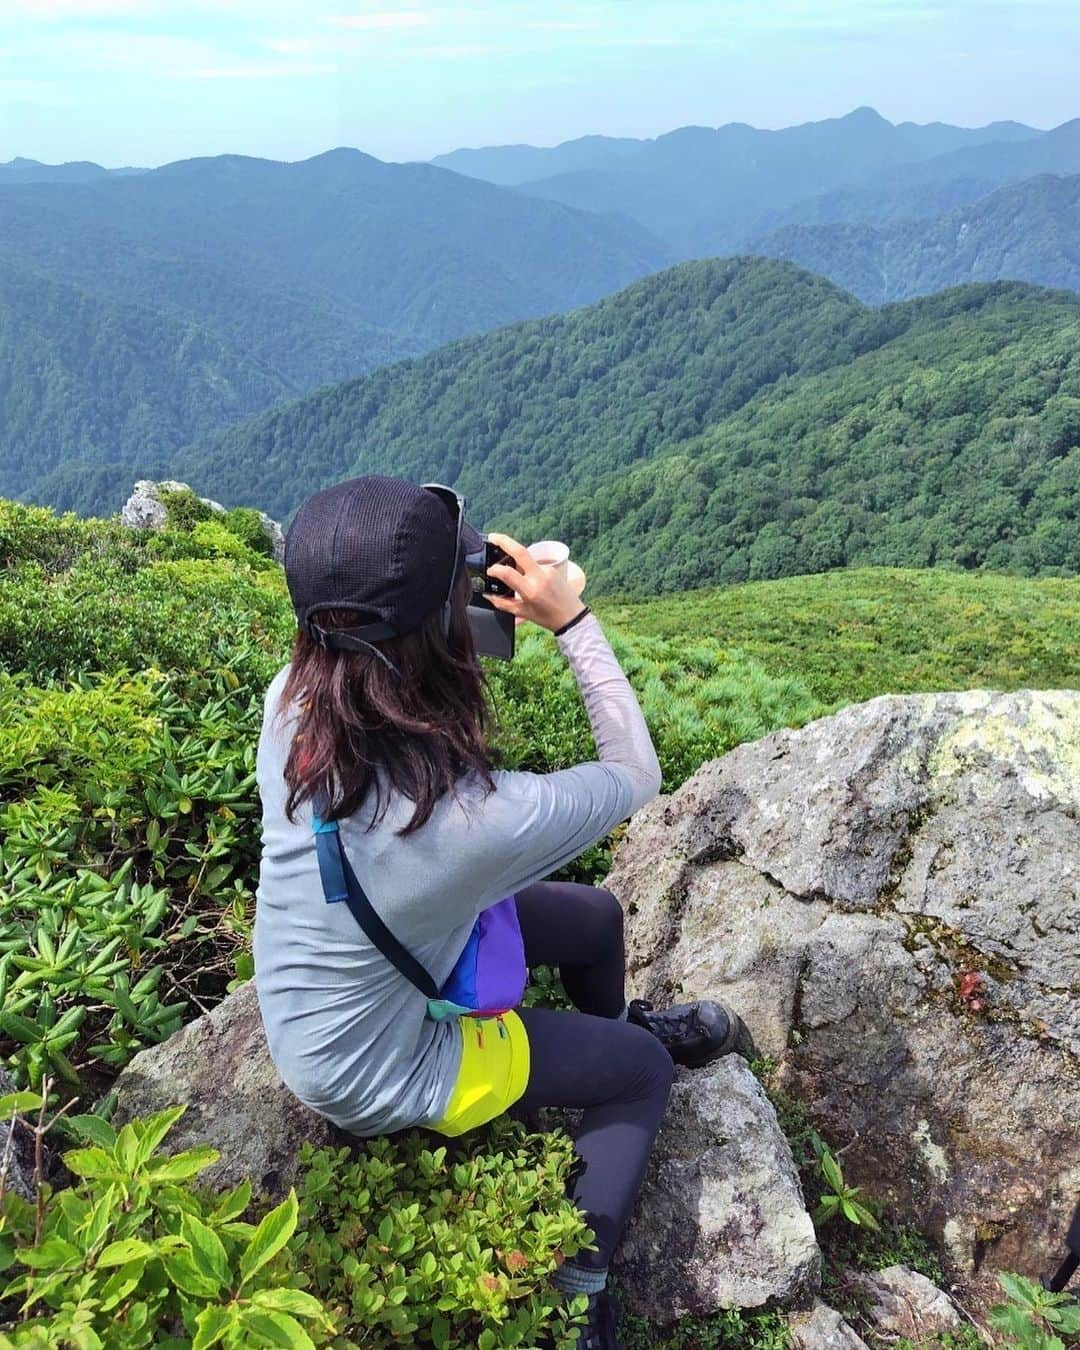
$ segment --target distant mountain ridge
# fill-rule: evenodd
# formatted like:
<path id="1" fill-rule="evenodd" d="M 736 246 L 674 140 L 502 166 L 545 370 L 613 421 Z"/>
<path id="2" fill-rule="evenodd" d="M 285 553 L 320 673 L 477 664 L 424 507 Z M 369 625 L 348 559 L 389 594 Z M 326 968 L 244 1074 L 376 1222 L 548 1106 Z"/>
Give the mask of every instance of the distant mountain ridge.
<path id="1" fill-rule="evenodd" d="M 18 157 L 6 163 L 0 163 L 0 187 L 13 183 L 36 182 L 90 182 L 109 177 L 145 173 L 145 168 L 127 167 L 110 170 L 90 161 L 74 161 L 56 165 L 46 164 L 36 160 Z"/>
<path id="2" fill-rule="evenodd" d="M 69 460 L 123 460 L 138 452 L 163 456 L 218 425 L 307 390 L 514 320 L 584 305 L 671 261 L 666 249 L 640 226 L 541 201 L 427 165 L 388 165 L 358 151 L 340 149 L 294 164 L 231 155 L 180 162 L 143 173 L 69 182 L 31 181 L 0 187 L 0 262 L 18 282 L 18 303 L 0 304 L 0 338 L 14 354 L 34 350 L 36 377 L 24 362 L 0 379 L 6 415 L 0 421 L 0 493 L 21 496 Z M 97 330 L 69 343 L 55 313 L 56 295 L 67 286 L 98 309 Z M 148 353 L 131 367 L 99 360 L 110 332 L 120 353 L 138 339 Z M 173 344 L 172 333 L 199 333 L 194 349 Z M 145 318 L 160 316 L 160 339 L 146 340 Z M 154 374 L 155 350 L 166 365 Z"/>
<path id="3" fill-rule="evenodd" d="M 721 255 L 742 249 L 752 239 L 782 225 L 804 223 L 802 216 L 821 195 L 841 190 L 879 193 L 895 177 L 932 184 L 963 176 L 978 179 L 980 196 L 1010 175 L 1074 170 L 1071 146 L 1054 142 L 1054 134 L 1008 121 L 970 129 L 940 124 L 890 123 L 871 108 L 862 107 L 844 116 L 773 131 L 734 122 L 717 128 L 683 127 L 651 140 L 632 142 L 594 137 L 539 151 L 529 146 L 454 151 L 433 161 L 457 171 L 516 185 L 518 190 L 594 211 L 615 211 L 638 221 L 665 239 L 678 257 Z M 1043 153 L 1023 158 L 1024 147 L 1049 138 Z M 921 213 L 909 196 L 908 212 Z M 853 214 L 828 219 L 863 219 Z M 924 167 L 946 161 L 938 171 Z"/>
<path id="4" fill-rule="evenodd" d="M 1080 175 L 1061 177 L 1043 174 L 997 190 L 976 201 L 932 219 L 878 225 L 846 224 L 791 226 L 771 233 L 752 246 L 753 252 L 788 260 L 831 278 L 866 302 L 876 304 L 928 294 L 961 283 L 1010 279 L 1080 291 Z"/>

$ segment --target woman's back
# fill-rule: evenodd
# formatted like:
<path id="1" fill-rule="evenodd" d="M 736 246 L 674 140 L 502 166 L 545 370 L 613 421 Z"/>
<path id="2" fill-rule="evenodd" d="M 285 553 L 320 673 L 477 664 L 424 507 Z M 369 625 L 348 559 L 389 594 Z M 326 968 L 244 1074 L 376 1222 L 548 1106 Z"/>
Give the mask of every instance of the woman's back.
<path id="1" fill-rule="evenodd" d="M 257 990 L 272 1056 L 286 1083 L 299 1098 L 355 1134 L 376 1134 L 440 1116 L 462 1056 L 458 1022 L 434 1022 L 426 1017 L 426 999 L 370 943 L 343 902 L 328 904 L 323 896 L 311 827 L 311 803 L 300 807 L 295 825 L 285 815 L 284 767 L 292 736 L 293 710 L 279 722 L 274 716 L 289 667 L 278 673 L 267 692 L 256 770 L 263 804 L 263 854 L 257 898 L 254 951 Z M 459 779 L 457 793 L 441 796 L 425 825 L 403 837 L 394 832 L 411 817 L 414 803 L 390 791 L 386 812 L 370 832 L 368 805 L 339 822 L 343 847 L 374 907 L 393 932 L 441 985 L 455 965 L 479 911 L 561 868 L 656 794 L 660 784 L 659 766 L 638 703 L 594 615 L 589 615 L 556 640 L 578 679 L 601 759 L 549 774 L 493 771 L 495 790 L 486 796 L 475 774 Z"/>

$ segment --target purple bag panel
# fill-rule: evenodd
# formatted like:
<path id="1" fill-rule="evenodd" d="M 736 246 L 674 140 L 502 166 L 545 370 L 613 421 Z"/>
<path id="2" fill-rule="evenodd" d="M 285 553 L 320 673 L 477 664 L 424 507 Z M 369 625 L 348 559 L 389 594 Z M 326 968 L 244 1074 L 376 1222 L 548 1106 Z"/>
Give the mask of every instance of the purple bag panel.
<path id="1" fill-rule="evenodd" d="M 515 897 L 511 895 L 482 911 L 476 921 L 466 946 L 441 992 L 442 999 L 475 1013 L 491 1013 L 505 1011 L 520 1004 L 526 986 L 528 974 Z"/>

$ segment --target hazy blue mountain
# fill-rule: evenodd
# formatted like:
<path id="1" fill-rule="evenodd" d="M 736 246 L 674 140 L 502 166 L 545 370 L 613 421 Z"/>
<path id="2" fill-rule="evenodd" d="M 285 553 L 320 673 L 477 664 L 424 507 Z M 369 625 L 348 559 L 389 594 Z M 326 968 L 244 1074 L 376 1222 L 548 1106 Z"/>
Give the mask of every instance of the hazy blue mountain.
<path id="1" fill-rule="evenodd" d="M 230 156 L 179 162 L 147 173 L 80 183 L 31 182 L 0 190 L 0 260 L 20 282 L 0 309 L 0 328 L 14 342 L 18 334 L 53 377 L 34 383 L 23 370 L 0 423 L 0 479 L 9 495 L 31 490 L 36 477 L 74 457 L 94 463 L 126 459 L 138 442 L 137 426 L 152 413 L 153 429 L 146 452 L 169 451 L 199 435 L 211 415 L 218 425 L 286 397 L 514 320 L 584 305 L 669 262 L 665 248 L 637 224 L 583 213 L 426 165 L 391 165 L 349 149 L 293 164 Z M 91 301 L 123 351 L 133 330 L 147 343 L 146 381 L 128 381 L 119 356 L 100 383 L 87 383 L 65 341 L 57 296 L 67 286 L 80 296 L 75 332 L 96 343 L 89 316 Z M 221 381 L 220 398 L 203 398 L 202 374 L 177 370 L 173 334 L 198 333 L 198 370 Z M 71 382 L 63 419 L 55 420 L 61 369 Z M 161 341 L 152 338 L 153 314 L 161 317 Z M 149 369 L 156 355 L 165 363 L 155 375 Z M 34 328 L 38 309 L 49 321 Z"/>
<path id="2" fill-rule="evenodd" d="M 793 226 L 771 233 L 753 246 L 756 253 L 789 260 L 830 277 L 865 301 L 875 304 L 925 294 L 961 283 L 1002 279 L 1019 280 L 1080 291 L 1080 174 L 1067 177 L 1041 175 L 993 192 L 974 203 L 930 220 L 900 222 L 891 225 L 841 224 Z"/>
<path id="3" fill-rule="evenodd" d="M 145 168 L 127 167 L 109 170 L 95 163 L 87 161 L 74 161 L 56 165 L 47 164 L 31 159 L 17 157 L 8 162 L 0 164 L 0 186 L 18 183 L 39 182 L 94 182 L 112 176 L 124 176 L 145 173 Z"/>
<path id="4" fill-rule="evenodd" d="M 568 141 L 551 148 L 516 145 L 457 150 L 435 157 L 431 162 L 437 166 L 504 186 L 514 186 L 532 180 L 586 168 L 598 168 L 608 163 L 615 163 L 631 155 L 648 142 L 637 139 L 589 135 Z"/>
<path id="5" fill-rule="evenodd" d="M 572 142 L 549 151 L 510 147 L 444 156 L 440 161 L 468 172 L 497 171 L 505 181 L 518 181 L 521 191 L 597 212 L 615 212 L 636 220 L 666 240 L 679 257 L 732 253 L 771 228 L 802 221 L 797 205 L 853 184 L 882 189 L 900 169 L 987 147 L 1020 148 L 1045 134 L 1017 123 L 1004 122 L 973 129 L 934 124 L 891 123 L 866 106 L 843 117 L 772 131 L 734 123 L 717 128 L 685 127 L 636 145 L 617 142 L 618 150 Z M 978 163 L 951 171 L 979 178 L 984 192 L 986 167 Z M 548 165 L 545 176 L 524 178 L 539 164 Z M 575 167 L 571 164 L 571 148 L 588 161 Z M 792 221 L 778 214 L 794 208 Z"/>

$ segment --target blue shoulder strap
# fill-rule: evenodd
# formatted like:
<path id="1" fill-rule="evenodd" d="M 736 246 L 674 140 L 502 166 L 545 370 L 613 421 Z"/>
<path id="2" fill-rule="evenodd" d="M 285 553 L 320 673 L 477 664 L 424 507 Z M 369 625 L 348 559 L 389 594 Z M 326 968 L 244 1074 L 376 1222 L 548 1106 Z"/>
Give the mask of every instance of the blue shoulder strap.
<path id="1" fill-rule="evenodd" d="M 325 790 L 320 790 L 313 799 L 313 829 L 324 895 L 328 904 L 345 900 L 361 929 L 385 957 L 428 999 L 438 1001 L 439 990 L 429 973 L 398 940 L 375 911 L 355 875 L 342 846 L 337 822 L 324 819 L 329 804 Z"/>

